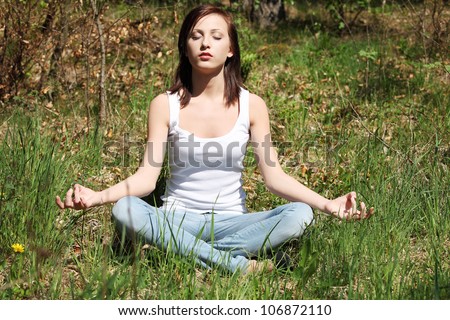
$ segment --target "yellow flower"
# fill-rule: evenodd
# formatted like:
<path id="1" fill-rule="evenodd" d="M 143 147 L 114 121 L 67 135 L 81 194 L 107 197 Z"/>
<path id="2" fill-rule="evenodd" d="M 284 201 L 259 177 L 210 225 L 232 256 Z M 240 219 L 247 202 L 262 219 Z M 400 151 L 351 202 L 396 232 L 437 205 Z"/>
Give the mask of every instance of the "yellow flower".
<path id="1" fill-rule="evenodd" d="M 25 249 L 23 245 L 18 243 L 13 243 L 11 247 L 12 247 L 13 251 L 17 253 L 22 253 L 26 250 Z"/>

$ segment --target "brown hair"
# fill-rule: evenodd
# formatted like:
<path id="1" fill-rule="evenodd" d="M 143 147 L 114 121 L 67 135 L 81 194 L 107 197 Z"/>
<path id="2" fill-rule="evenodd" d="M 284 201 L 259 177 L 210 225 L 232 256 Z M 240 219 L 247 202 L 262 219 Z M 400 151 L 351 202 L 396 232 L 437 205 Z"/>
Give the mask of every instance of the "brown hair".
<path id="1" fill-rule="evenodd" d="M 240 89 L 243 84 L 241 73 L 240 51 L 238 39 L 237 29 L 232 20 L 231 14 L 218 7 L 211 5 L 201 5 L 190 11 L 185 18 L 181 27 L 178 40 L 179 62 L 175 76 L 175 82 L 169 90 L 170 93 L 181 93 L 180 98 L 181 107 L 185 107 L 190 102 L 192 91 L 192 67 L 187 56 L 187 42 L 191 32 L 198 21 L 204 17 L 211 14 L 218 14 L 225 20 L 228 26 L 228 33 L 230 41 L 232 57 L 226 59 L 224 70 L 225 85 L 224 96 L 227 107 L 233 104 L 239 99 Z"/>

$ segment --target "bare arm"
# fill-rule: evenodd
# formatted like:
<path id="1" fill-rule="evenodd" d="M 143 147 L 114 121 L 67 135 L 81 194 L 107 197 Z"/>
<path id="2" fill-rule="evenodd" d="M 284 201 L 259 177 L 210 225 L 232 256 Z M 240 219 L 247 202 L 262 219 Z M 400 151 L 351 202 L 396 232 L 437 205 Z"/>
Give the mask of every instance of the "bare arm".
<path id="1" fill-rule="evenodd" d="M 155 188 L 156 182 L 160 173 L 165 154 L 169 122 L 169 110 L 167 96 L 161 95 L 153 100 L 150 105 L 148 119 L 148 127 L 147 142 L 142 162 L 136 173 L 124 180 L 109 188 L 98 192 L 77 184 L 72 188 L 69 189 L 63 202 L 58 195 L 56 198 L 56 204 L 62 209 L 66 208 L 83 209 L 117 201 L 124 196 L 131 195 L 140 197 L 150 194 Z"/>
<path id="2" fill-rule="evenodd" d="M 372 208 L 367 215 L 365 204 L 361 202 L 361 211 L 357 210 L 356 205 L 356 193 L 352 192 L 333 200 L 329 200 L 315 192 L 284 172 L 279 163 L 277 154 L 272 144 L 270 132 L 270 126 L 269 117 L 266 105 L 262 99 L 255 95 L 251 95 L 250 102 L 250 117 L 251 135 L 252 143 L 259 167 L 267 188 L 273 193 L 290 201 L 296 201 L 305 203 L 325 213 L 333 215 L 343 219 L 352 218 L 366 218 L 373 213 Z"/>

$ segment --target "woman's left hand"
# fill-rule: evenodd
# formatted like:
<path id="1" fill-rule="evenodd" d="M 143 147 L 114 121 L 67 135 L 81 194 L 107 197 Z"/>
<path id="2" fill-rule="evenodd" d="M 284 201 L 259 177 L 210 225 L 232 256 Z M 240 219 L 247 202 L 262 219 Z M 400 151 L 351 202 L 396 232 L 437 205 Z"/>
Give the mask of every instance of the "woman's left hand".
<path id="1" fill-rule="evenodd" d="M 360 203 L 360 210 L 358 210 L 356 200 L 356 192 L 352 192 L 340 197 L 330 201 L 325 205 L 326 212 L 342 220 L 355 220 L 366 219 L 372 216 L 374 212 L 374 208 L 367 209 L 365 203 L 363 202 Z"/>

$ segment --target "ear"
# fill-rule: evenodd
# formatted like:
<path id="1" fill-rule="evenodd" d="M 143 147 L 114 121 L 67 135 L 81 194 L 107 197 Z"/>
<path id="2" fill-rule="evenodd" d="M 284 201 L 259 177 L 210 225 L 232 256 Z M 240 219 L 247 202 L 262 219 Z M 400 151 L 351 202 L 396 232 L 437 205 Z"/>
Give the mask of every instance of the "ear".
<path id="1" fill-rule="evenodd" d="M 231 51 L 231 47 L 227 55 L 228 59 L 229 58 L 233 57 L 234 53 Z"/>

